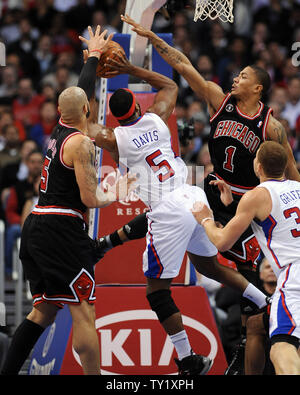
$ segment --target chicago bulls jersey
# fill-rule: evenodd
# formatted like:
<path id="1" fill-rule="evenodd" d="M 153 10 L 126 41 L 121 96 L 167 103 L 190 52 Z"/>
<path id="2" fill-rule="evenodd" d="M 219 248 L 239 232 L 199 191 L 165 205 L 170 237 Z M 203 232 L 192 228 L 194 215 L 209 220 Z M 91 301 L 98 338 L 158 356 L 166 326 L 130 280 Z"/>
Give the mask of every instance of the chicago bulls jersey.
<path id="1" fill-rule="evenodd" d="M 86 212 L 86 207 L 82 202 L 80 196 L 80 192 L 75 175 L 74 168 L 65 164 L 63 160 L 63 149 L 64 145 L 69 138 L 77 134 L 82 134 L 77 130 L 59 121 L 51 136 L 44 162 L 41 178 L 39 199 L 37 209 L 35 210 L 37 213 L 39 208 L 42 213 L 42 207 L 52 207 L 53 209 L 66 208 L 76 210 L 82 212 Z"/>
<path id="2" fill-rule="evenodd" d="M 261 222 L 257 221 L 252 221 L 252 228 L 257 239 L 265 255 L 272 266 L 274 272 L 278 275 L 279 271 L 285 266 L 295 262 L 300 263 L 300 182 L 289 180 L 277 181 L 279 180 L 271 180 L 266 182 L 261 183 L 258 187 L 264 187 L 269 191 L 272 201 L 272 209 L 268 218 Z"/>
<path id="3" fill-rule="evenodd" d="M 237 105 L 235 98 L 229 93 L 225 97 L 218 111 L 211 119 L 211 129 L 209 141 L 209 149 L 211 158 L 216 176 L 223 179 L 232 186 L 232 192 L 243 193 L 248 189 L 252 189 L 260 182 L 253 171 L 253 162 L 256 152 L 260 145 L 266 138 L 266 130 L 269 118 L 272 110 L 259 101 L 260 106 L 256 114 L 251 117 L 241 112 Z"/>
<path id="4" fill-rule="evenodd" d="M 119 161 L 137 175 L 138 179 L 137 184 L 137 193 L 146 205 L 150 205 L 163 199 L 166 194 L 180 187 L 185 183 L 187 175 L 187 168 L 181 158 L 175 156 L 171 146 L 171 138 L 169 129 L 159 116 L 153 113 L 145 113 L 142 117 L 130 124 L 123 126 L 116 127 L 114 130 L 118 147 L 119 155 Z"/>

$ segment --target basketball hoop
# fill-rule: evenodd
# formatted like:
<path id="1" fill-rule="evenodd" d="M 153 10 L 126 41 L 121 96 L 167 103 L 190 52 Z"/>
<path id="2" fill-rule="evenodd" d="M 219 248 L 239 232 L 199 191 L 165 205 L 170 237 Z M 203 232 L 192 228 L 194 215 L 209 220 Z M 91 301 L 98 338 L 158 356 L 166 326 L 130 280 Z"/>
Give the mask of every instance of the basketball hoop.
<path id="1" fill-rule="evenodd" d="M 195 23 L 199 19 L 203 21 L 207 18 L 214 20 L 218 18 L 223 22 L 228 22 L 233 23 L 234 18 L 233 13 L 233 0 L 196 0 L 196 4 L 194 18 Z"/>

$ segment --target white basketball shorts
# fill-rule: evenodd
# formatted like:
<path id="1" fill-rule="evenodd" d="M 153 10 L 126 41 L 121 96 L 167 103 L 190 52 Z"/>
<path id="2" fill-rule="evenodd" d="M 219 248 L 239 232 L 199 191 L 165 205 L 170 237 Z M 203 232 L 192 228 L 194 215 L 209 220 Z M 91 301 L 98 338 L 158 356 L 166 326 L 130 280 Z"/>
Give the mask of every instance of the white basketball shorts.
<path id="1" fill-rule="evenodd" d="M 203 201 L 209 208 L 209 204 L 204 191 L 198 187 L 186 184 L 181 187 L 168 194 L 168 198 L 161 201 L 152 206 L 147 214 L 148 222 L 148 232 L 146 238 L 147 245 L 143 255 L 143 270 L 146 277 L 165 279 L 177 277 L 186 251 L 201 256 L 209 257 L 217 255 L 217 249 L 209 240 L 203 227 L 197 223 L 191 212 L 194 202 L 199 201 Z"/>
<path id="2" fill-rule="evenodd" d="M 270 315 L 270 326 L 269 333 L 270 337 L 280 334 L 288 334 L 300 338 L 300 261 L 289 265 L 282 269 L 277 280 L 277 287 L 272 300 Z"/>

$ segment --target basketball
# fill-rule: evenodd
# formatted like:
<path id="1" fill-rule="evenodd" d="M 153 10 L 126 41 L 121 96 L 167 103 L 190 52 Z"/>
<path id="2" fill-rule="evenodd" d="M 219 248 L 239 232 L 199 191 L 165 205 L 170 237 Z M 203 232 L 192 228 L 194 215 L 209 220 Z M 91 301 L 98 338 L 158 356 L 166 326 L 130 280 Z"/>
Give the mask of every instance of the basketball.
<path id="1" fill-rule="evenodd" d="M 103 77 L 107 71 L 111 71 L 112 70 L 108 67 L 104 67 L 105 63 L 107 63 L 107 59 L 109 58 L 118 60 L 117 56 L 112 52 L 117 52 L 125 54 L 124 50 L 121 45 L 114 41 L 110 41 L 108 44 L 107 49 L 101 54 L 97 67 L 96 71 L 96 75 L 99 77 Z"/>

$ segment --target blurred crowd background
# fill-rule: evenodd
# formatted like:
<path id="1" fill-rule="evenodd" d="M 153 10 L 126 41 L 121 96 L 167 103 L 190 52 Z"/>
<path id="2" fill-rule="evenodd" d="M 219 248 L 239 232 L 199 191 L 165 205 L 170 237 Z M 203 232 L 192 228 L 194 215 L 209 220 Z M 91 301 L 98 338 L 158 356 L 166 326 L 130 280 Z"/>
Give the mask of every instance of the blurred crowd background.
<path id="1" fill-rule="evenodd" d="M 120 14 L 125 12 L 126 0 L 1 0 L 0 5 L 0 41 L 6 45 L 6 67 L 0 67 L 0 217 L 5 223 L 5 246 L 6 276 L 10 278 L 12 269 L 12 250 L 14 242 L 20 235 L 23 222 L 37 199 L 38 187 L 45 148 L 52 130 L 58 120 L 57 99 L 62 90 L 77 83 L 82 66 L 82 45 L 77 35 L 87 36 L 87 26 L 99 24 L 110 32 L 122 32 Z M 284 126 L 300 170 L 300 0 L 234 0 L 235 24 L 223 23 L 217 21 L 193 22 L 194 8 L 177 7 L 184 1 L 173 1 L 174 6 L 170 11 L 170 19 L 160 12 L 156 14 L 152 28 L 156 33 L 173 32 L 174 46 L 185 54 L 204 77 L 219 84 L 225 92 L 229 91 L 234 77 L 248 64 L 257 64 L 268 71 L 272 80 L 272 88 L 263 101 L 273 108 L 274 115 Z M 181 138 L 181 155 L 188 165 L 204 166 L 205 174 L 211 170 L 211 162 L 208 150 L 209 118 L 206 106 L 194 94 L 182 77 L 174 73 L 174 79 L 180 88 L 176 108 L 179 129 L 189 126 L 193 131 L 193 137 L 189 139 Z M 212 293 L 216 302 L 214 287 Z M 227 328 L 225 332 L 230 336 Z"/>
<path id="2" fill-rule="evenodd" d="M 57 106 L 58 94 L 68 86 L 76 85 L 82 66 L 82 44 L 77 35 L 87 36 L 87 26 L 99 24 L 110 32 L 122 32 L 120 14 L 125 12 L 126 0 L 1 0 L 0 5 L 0 41 L 6 45 L 6 67 L 0 67 L 0 217 L 6 224 L 6 262 L 8 276 L 11 270 L 11 244 L 19 234 L 23 221 L 35 200 L 42 159 L 50 134 L 58 119 Z M 225 92 L 230 91 L 233 78 L 247 64 L 258 64 L 268 71 L 272 80 L 271 92 L 263 100 L 273 108 L 275 117 L 281 121 L 285 128 L 300 170 L 300 1 L 282 0 L 234 0 L 235 24 L 209 20 L 193 22 L 194 7 L 183 7 L 188 1 L 169 1 L 169 20 L 162 11 L 156 14 L 152 28 L 156 33 L 173 32 L 174 46 L 184 53 L 204 77 L 219 84 Z M 186 163 L 203 166 L 206 174 L 212 169 L 207 143 L 209 128 L 209 119 L 206 106 L 195 96 L 185 80 L 174 72 L 174 78 L 180 88 L 176 109 L 179 128 L 189 124 L 194 134 L 191 139 L 181 139 L 181 154 Z"/>

